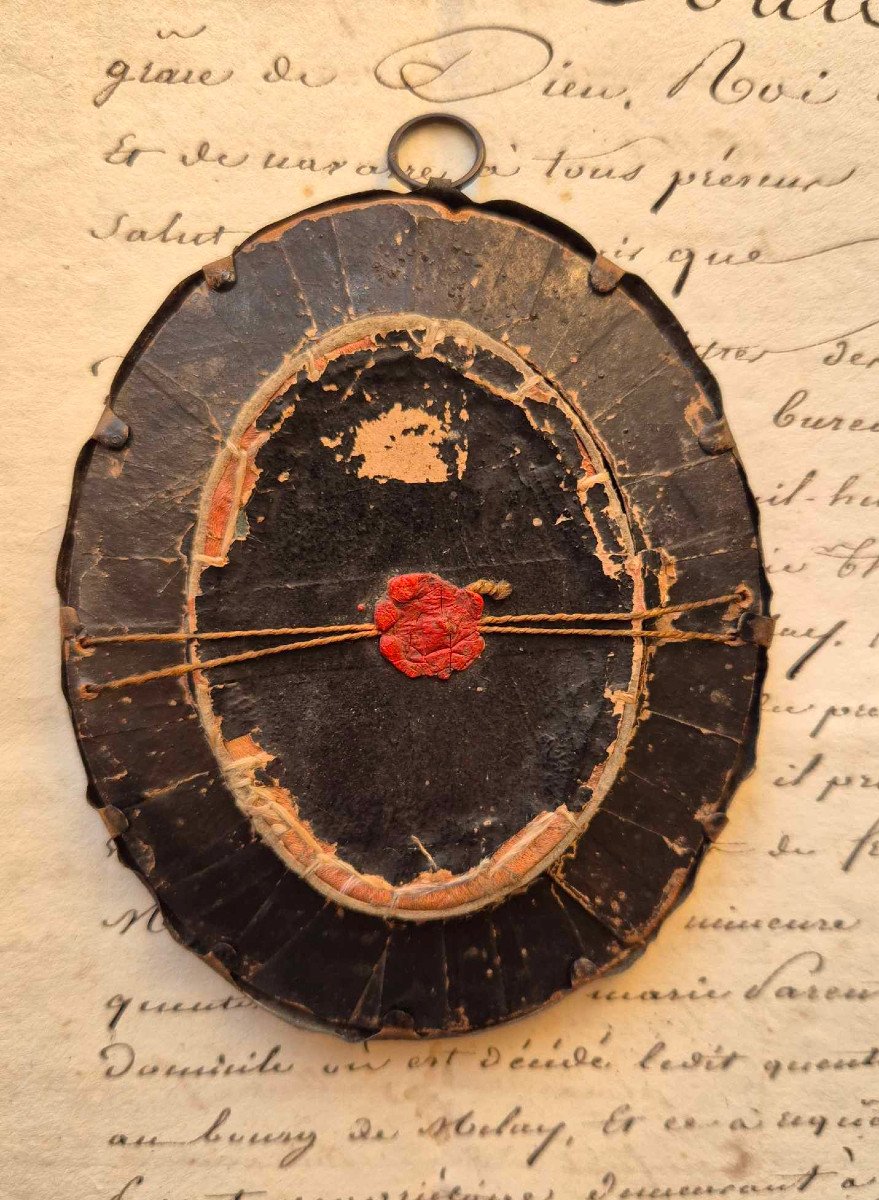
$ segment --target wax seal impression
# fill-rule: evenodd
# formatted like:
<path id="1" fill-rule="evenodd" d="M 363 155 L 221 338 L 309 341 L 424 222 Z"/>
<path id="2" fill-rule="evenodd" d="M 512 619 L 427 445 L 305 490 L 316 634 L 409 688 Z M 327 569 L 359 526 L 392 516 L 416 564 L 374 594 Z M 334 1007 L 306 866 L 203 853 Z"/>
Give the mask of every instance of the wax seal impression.
<path id="1" fill-rule="evenodd" d="M 449 583 L 430 573 L 398 575 L 388 583 L 387 595 L 375 607 L 375 623 L 382 636 L 379 644 L 382 655 L 409 678 L 425 676 L 448 679 L 452 672 L 466 670 L 484 650 L 485 643 L 477 627 L 484 605 L 482 596 Z"/>

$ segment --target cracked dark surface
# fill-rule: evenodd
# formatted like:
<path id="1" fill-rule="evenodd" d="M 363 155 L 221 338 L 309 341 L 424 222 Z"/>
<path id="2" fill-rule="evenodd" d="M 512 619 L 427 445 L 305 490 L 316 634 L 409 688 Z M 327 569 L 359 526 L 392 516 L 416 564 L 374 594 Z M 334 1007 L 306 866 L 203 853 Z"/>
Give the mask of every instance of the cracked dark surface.
<path id="1" fill-rule="evenodd" d="M 388 351 L 366 365 L 340 360 L 316 382 L 300 381 L 277 402 L 297 407 L 256 456 L 261 475 L 246 508 L 249 533 L 230 547 L 227 565 L 204 571 L 197 607 L 200 628 L 215 629 L 357 621 L 359 601 L 371 612 L 391 576 L 411 571 L 431 571 L 460 586 L 481 577 L 510 580 L 514 594 L 491 611 L 623 611 L 631 606 L 631 579 L 606 575 L 576 493 L 577 461 L 562 463 L 551 440 L 534 430 L 521 410 L 436 361 Z M 277 757 L 265 770 L 298 798 L 300 812 L 317 834 L 361 870 L 403 883 L 427 867 L 415 835 L 440 867 L 460 873 L 490 854 L 540 812 L 566 803 L 577 811 L 592 794 L 577 787 L 605 757 L 618 725 L 606 692 L 624 690 L 631 676 L 632 646 L 624 642 L 494 637 L 476 664 L 445 681 L 408 679 L 385 662 L 369 642 L 218 670 L 211 675 L 212 697 L 226 740 L 255 731 L 260 747 Z M 416 406 L 428 413 L 449 413 L 449 437 L 438 447 L 449 471 L 447 482 L 417 484 L 359 476 L 351 429 L 397 406 Z M 466 467 L 457 478 L 454 450 L 466 444 Z"/>

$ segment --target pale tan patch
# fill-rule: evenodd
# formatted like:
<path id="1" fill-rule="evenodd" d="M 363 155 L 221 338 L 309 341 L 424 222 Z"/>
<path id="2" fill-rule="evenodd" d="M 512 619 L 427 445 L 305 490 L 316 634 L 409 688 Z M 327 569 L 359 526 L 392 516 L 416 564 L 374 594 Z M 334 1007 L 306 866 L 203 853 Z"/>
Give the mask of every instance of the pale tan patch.
<path id="1" fill-rule="evenodd" d="M 439 451 L 441 446 L 452 438 L 452 429 L 438 415 L 416 408 L 404 408 L 396 403 L 390 410 L 375 417 L 364 420 L 356 430 L 351 457 L 363 459 L 356 472 L 360 478 L 394 479 L 408 483 L 443 483 L 449 479 L 449 468 Z M 461 446 L 456 438 L 455 455 L 457 477 L 461 479 L 466 463 L 466 448 Z"/>

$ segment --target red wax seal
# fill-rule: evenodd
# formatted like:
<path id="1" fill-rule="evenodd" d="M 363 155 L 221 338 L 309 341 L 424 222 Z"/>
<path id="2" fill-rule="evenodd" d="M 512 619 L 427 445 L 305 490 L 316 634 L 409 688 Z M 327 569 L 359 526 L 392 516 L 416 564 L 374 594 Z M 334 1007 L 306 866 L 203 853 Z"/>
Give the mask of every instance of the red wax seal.
<path id="1" fill-rule="evenodd" d="M 482 596 L 449 583 L 433 573 L 397 575 L 388 582 L 387 595 L 377 603 L 374 617 L 375 625 L 382 634 L 379 645 L 382 655 L 408 677 L 432 676 L 447 680 L 453 670 L 464 670 L 482 653 L 485 644 L 478 627 L 484 604 Z"/>

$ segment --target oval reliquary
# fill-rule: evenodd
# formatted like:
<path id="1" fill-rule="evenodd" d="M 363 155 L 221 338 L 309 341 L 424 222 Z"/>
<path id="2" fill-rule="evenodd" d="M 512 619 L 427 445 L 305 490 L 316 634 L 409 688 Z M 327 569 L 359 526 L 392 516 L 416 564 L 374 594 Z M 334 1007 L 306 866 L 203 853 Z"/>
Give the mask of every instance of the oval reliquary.
<path id="1" fill-rule="evenodd" d="M 769 621 L 752 500 L 721 413 L 717 389 L 674 321 L 649 290 L 561 230 L 509 209 L 474 206 L 454 194 L 368 195 L 318 208 L 266 230 L 172 295 L 123 364 L 101 424 L 80 458 L 61 568 L 66 686 L 91 789 L 123 859 L 154 891 L 171 932 L 250 994 L 295 1020 L 358 1038 L 376 1034 L 446 1034 L 503 1022 L 621 965 L 645 944 L 684 889 L 751 759 Z"/>

